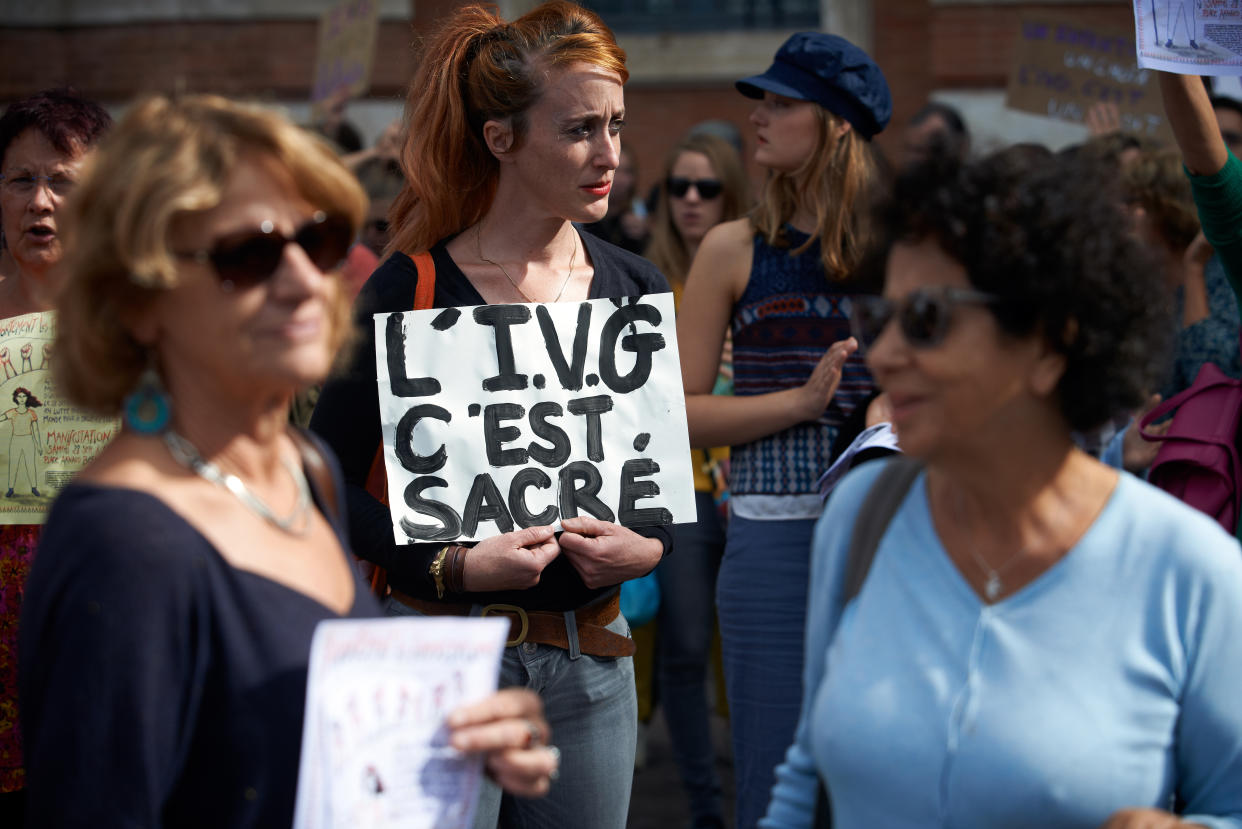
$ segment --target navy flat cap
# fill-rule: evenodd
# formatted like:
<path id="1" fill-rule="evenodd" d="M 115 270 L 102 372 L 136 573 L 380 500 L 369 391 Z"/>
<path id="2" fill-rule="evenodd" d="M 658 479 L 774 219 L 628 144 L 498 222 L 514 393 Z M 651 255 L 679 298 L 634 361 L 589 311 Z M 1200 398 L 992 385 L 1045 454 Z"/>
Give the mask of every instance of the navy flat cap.
<path id="1" fill-rule="evenodd" d="M 744 96 L 761 99 L 765 91 L 800 100 L 812 101 L 849 122 L 860 134 L 869 139 L 883 130 L 891 118 L 892 102 L 889 87 L 881 70 L 866 53 L 842 37 L 818 32 L 800 32 L 791 36 L 778 50 L 773 63 L 766 72 L 737 81 L 736 86 Z"/>

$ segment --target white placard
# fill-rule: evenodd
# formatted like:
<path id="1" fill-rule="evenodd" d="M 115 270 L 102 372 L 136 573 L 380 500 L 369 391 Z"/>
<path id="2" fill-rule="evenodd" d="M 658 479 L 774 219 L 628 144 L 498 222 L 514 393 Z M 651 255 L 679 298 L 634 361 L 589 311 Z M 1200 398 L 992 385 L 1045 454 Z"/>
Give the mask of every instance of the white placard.
<path id="1" fill-rule="evenodd" d="M 1137 59 L 1141 67 L 1183 74 L 1212 75 L 1242 75 L 1242 0 L 1133 0 L 1134 6 Z"/>
<path id="2" fill-rule="evenodd" d="M 561 518 L 584 514 L 634 527 L 696 521 L 696 515 L 672 293 L 568 303 L 496 305 L 375 314 L 377 377 L 390 506 L 396 543 L 482 539 L 527 526 L 559 525 Z"/>
<path id="3" fill-rule="evenodd" d="M 326 621 L 319 624 L 312 641 L 294 823 L 294 829 L 468 829 L 471 825 L 482 775 L 482 756 L 464 756 L 448 745 L 447 715 L 461 706 L 481 699 L 496 691 L 508 620 L 495 618 L 406 618 Z"/>

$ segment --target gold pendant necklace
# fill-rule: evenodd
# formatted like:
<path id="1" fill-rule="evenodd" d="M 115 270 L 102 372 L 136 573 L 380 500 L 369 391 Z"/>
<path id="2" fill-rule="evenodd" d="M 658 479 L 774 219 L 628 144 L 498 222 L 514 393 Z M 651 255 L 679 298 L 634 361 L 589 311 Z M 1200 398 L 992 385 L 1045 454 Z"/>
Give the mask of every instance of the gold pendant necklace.
<path id="1" fill-rule="evenodd" d="M 481 250 L 481 223 L 476 225 L 476 252 L 480 260 L 498 268 L 518 293 L 528 303 L 540 302 L 532 298 L 524 292 L 501 264 L 484 256 Z M 559 302 L 572 278 L 579 246 L 577 232 L 573 230 L 574 238 L 574 248 L 570 261 L 568 273 L 557 294 L 550 302 Z"/>

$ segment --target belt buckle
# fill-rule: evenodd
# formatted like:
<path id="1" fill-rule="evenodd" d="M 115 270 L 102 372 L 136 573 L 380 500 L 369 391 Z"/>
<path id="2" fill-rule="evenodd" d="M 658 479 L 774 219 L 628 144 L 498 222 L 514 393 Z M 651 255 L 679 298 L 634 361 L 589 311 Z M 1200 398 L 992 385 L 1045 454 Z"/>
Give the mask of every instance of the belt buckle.
<path id="1" fill-rule="evenodd" d="M 529 618 L 524 608 L 510 604 L 497 603 L 484 606 L 480 612 L 480 617 L 485 617 L 492 614 L 513 613 L 517 615 L 521 623 L 521 628 L 516 638 L 506 641 L 506 647 L 513 647 L 523 643 L 526 639 L 529 629 Z"/>

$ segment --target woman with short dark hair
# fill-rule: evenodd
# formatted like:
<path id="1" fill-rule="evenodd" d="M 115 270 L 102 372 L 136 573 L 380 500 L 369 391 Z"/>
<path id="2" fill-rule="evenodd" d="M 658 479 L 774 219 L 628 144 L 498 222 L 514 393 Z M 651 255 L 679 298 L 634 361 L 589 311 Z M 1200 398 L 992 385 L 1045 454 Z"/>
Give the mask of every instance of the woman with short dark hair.
<path id="1" fill-rule="evenodd" d="M 0 117 L 0 235 L 5 249 L 0 257 L 0 319 L 50 310 L 57 287 L 57 268 L 63 256 L 60 210 L 92 148 L 113 122 L 105 108 L 69 89 L 50 89 L 13 102 Z M 10 524 L 0 526 L 0 737 L 0 824 L 21 825 L 21 791 L 25 782 L 17 717 L 17 680 L 16 631 L 22 590 L 38 538 L 39 525 Z"/>
<path id="2" fill-rule="evenodd" d="M 1076 448 L 1070 432 L 1091 429 L 1139 402 L 1164 369 L 1170 332 L 1162 273 L 1124 220 L 1115 182 L 1065 159 L 1031 168 L 1004 156 L 962 166 L 924 167 L 900 179 L 885 218 L 887 234 L 884 295 L 858 300 L 853 324 L 878 383 L 892 399 L 892 419 L 906 458 L 863 465 L 839 484 L 815 530 L 803 702 L 797 736 L 783 763 L 763 827 L 810 827 L 818 779 L 826 785 L 834 827 L 1147 827 L 1242 826 L 1242 716 L 1235 699 L 1242 676 L 1242 565 L 1236 543 L 1214 522 L 1133 476 L 1113 470 Z M 879 529 L 878 547 L 852 548 L 855 536 Z M 884 495 L 896 506 L 888 523 L 873 527 Z"/>

